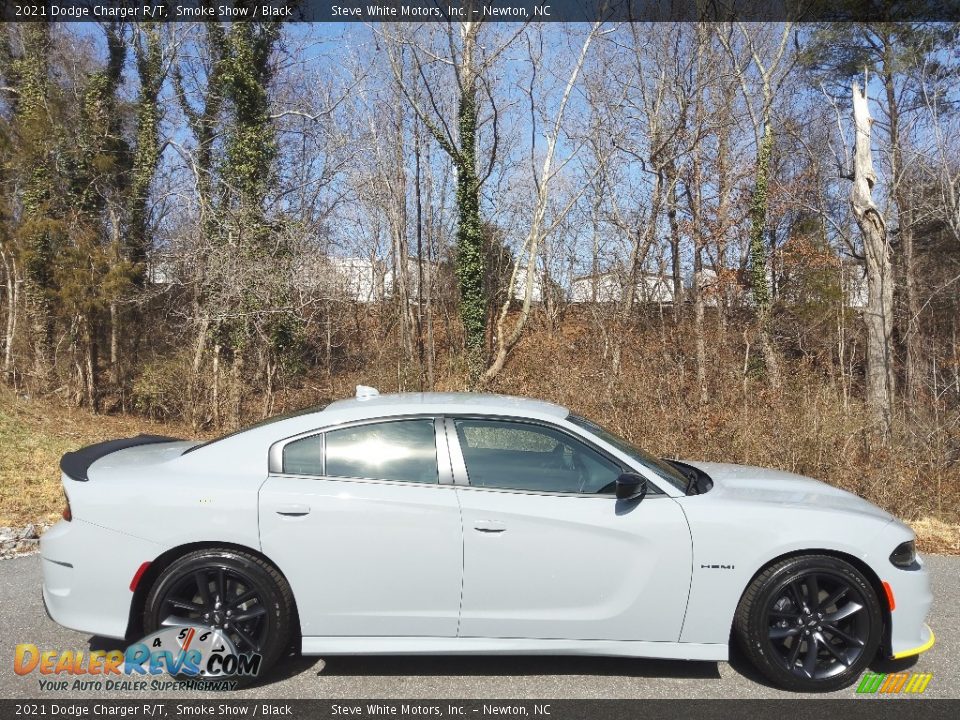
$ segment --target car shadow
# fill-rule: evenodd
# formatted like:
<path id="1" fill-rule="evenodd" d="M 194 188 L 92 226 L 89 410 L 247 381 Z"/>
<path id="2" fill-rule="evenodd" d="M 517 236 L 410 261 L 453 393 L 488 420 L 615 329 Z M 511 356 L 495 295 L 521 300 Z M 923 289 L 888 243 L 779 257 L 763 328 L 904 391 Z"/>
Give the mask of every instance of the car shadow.
<path id="1" fill-rule="evenodd" d="M 766 677 L 756 670 L 745 655 L 737 642 L 731 640 L 729 664 L 732 669 L 740 675 L 753 682 L 777 690 L 784 691 L 769 681 Z M 867 667 L 871 672 L 890 673 L 903 671 L 916 664 L 918 656 L 896 660 L 886 658 L 879 654 Z M 849 688 L 843 688 L 835 692 L 849 692 Z"/>
<path id="2" fill-rule="evenodd" d="M 910 657 L 898 659 L 885 658 L 878 656 L 869 666 L 873 672 L 888 673 L 895 673 L 904 671 L 916 665 L 921 655 L 915 655 Z"/>
<path id="3" fill-rule="evenodd" d="M 322 661 L 321 657 L 313 657 L 303 656 L 297 651 L 291 651 L 286 656 L 281 658 L 273 669 L 263 676 L 252 682 L 243 684 L 245 688 L 253 688 L 268 685 L 294 677 L 305 672 Z M 130 643 L 126 641 L 97 636 L 93 636 L 88 639 L 88 647 L 91 652 L 120 650 L 122 653 Z"/>
<path id="4" fill-rule="evenodd" d="M 666 660 L 589 656 L 518 656 L 506 655 L 486 656 L 376 655 L 323 656 L 303 656 L 297 651 L 291 651 L 268 673 L 246 687 L 254 688 L 283 681 L 312 670 L 319 676 L 339 677 L 418 676 L 522 676 L 567 675 L 694 679 L 720 679 L 719 664 L 711 661 Z M 769 688 L 779 689 L 752 666 L 735 641 L 731 642 L 729 665 L 736 673 L 753 682 Z M 897 660 L 879 657 L 869 664 L 870 671 L 889 673 L 904 671 L 917 664 L 918 656 Z M 126 641 L 94 636 L 88 639 L 89 651 L 125 650 Z"/>
<path id="5" fill-rule="evenodd" d="M 323 659 L 323 665 L 316 674 L 326 676 L 455 676 L 572 675 L 720 679 L 717 662 L 662 660 L 582 656 L 440 656 L 412 655 L 408 656 L 331 656 Z"/>
<path id="6" fill-rule="evenodd" d="M 88 639 L 88 647 L 91 652 L 105 652 L 115 650 L 124 651 L 130 643 L 124 640 L 120 640 L 113 638 L 108 638 L 97 636 L 93 636 Z"/>
<path id="7" fill-rule="evenodd" d="M 772 689 L 783 690 L 773 684 L 763 675 L 755 669 L 741 649 L 736 641 L 731 640 L 730 647 L 729 659 L 728 663 L 735 672 L 750 681 Z"/>
<path id="8" fill-rule="evenodd" d="M 247 687 L 253 688 L 282 681 L 312 670 L 318 675 L 333 677 L 361 676 L 523 676 L 566 675 L 701 679 L 720 679 L 718 663 L 710 661 L 665 660 L 588 656 L 514 656 L 510 655 L 476 656 L 393 655 L 387 656 L 360 655 L 338 656 L 304 656 L 297 652 L 290 652 L 269 672 Z M 89 651 L 124 650 L 127 644 L 123 641 L 95 636 L 88 639 Z"/>

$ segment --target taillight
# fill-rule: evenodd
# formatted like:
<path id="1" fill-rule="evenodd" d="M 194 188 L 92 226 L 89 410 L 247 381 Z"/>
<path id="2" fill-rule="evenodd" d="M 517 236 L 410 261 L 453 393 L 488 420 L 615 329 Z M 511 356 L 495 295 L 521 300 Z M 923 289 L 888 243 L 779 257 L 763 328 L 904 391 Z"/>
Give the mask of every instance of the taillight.
<path id="1" fill-rule="evenodd" d="M 72 521 L 72 513 L 70 504 L 68 496 L 67 497 L 65 493 L 65 506 L 62 512 L 62 518 L 66 521 Z"/>

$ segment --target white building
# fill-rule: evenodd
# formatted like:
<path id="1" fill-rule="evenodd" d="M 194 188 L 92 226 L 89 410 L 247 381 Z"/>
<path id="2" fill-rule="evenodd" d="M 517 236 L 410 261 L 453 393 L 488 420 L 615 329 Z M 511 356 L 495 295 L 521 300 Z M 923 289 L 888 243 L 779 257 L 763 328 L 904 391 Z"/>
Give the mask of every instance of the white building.
<path id="1" fill-rule="evenodd" d="M 375 259 L 356 257 L 328 257 L 324 259 L 327 266 L 327 274 L 323 279 L 327 289 L 335 296 L 363 304 L 377 302 L 383 299 L 385 294 L 387 271 L 383 262 Z"/>
<path id="2" fill-rule="evenodd" d="M 424 284 L 424 298 L 427 293 L 427 288 L 434 281 L 430 278 L 438 272 L 437 264 L 424 260 L 421 265 L 418 259 L 414 257 L 408 257 L 407 261 L 406 284 L 407 292 L 410 302 L 417 302 L 419 295 L 421 272 Z M 395 274 L 392 269 L 386 271 L 384 275 L 384 291 L 388 297 L 399 291 L 395 285 Z"/>
<path id="3" fill-rule="evenodd" d="M 853 262 L 849 263 L 845 262 L 841 267 L 841 285 L 846 307 L 856 309 L 862 309 L 867 307 L 868 297 L 868 289 L 865 266 L 859 263 Z"/>
<path id="4" fill-rule="evenodd" d="M 296 272 L 295 283 L 304 290 L 325 295 L 331 298 L 362 304 L 378 303 L 393 296 L 396 291 L 395 274 L 386 261 L 375 258 L 325 256 L 319 255 L 301 259 Z M 420 268 L 416 258 L 408 258 L 407 265 L 406 284 L 408 296 L 411 302 L 417 302 L 420 277 Z M 437 264 L 424 261 L 422 270 L 424 283 L 432 282 L 431 275 L 437 272 Z"/>
<path id="5" fill-rule="evenodd" d="M 515 301 L 524 302 L 526 294 L 528 268 L 524 266 L 518 269 L 513 288 L 513 292 L 512 296 Z M 531 299 L 532 303 L 542 303 L 544 294 L 543 291 L 543 273 L 539 271 L 535 270 L 531 290 Z"/>
<path id="6" fill-rule="evenodd" d="M 622 273 L 614 272 L 607 272 L 578 277 L 573 280 L 571 291 L 571 303 L 611 303 L 620 302 L 624 295 L 624 281 Z M 674 296 L 672 280 L 668 276 L 652 273 L 642 273 L 636 280 L 635 300 L 642 303 L 671 304 L 674 300 Z"/>

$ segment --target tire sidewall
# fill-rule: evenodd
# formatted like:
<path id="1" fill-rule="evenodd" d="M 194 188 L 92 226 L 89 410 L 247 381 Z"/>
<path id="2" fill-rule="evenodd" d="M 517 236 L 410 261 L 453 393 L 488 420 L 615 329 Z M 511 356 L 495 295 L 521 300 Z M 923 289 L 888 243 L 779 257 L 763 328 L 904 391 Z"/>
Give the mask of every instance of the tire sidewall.
<path id="1" fill-rule="evenodd" d="M 876 592 L 865 576 L 857 569 L 845 561 L 827 556 L 801 556 L 788 563 L 769 578 L 756 597 L 748 619 L 748 632 L 751 654 L 763 667 L 758 668 L 769 678 L 787 689 L 810 692 L 824 692 L 838 689 L 851 685 L 875 657 L 880 645 L 883 628 L 883 614 Z M 783 667 L 782 662 L 768 642 L 767 611 L 774 599 L 781 596 L 787 584 L 811 572 L 837 576 L 854 585 L 864 598 L 864 608 L 869 620 L 869 633 L 863 652 L 856 662 L 842 672 L 830 678 L 815 680 L 800 677 Z"/>
<path id="2" fill-rule="evenodd" d="M 282 594 L 273 578 L 259 565 L 246 555 L 226 550 L 217 549 L 191 553 L 175 561 L 163 570 L 148 593 L 144 606 L 143 619 L 143 628 L 146 635 L 158 630 L 162 621 L 158 604 L 172 586 L 184 576 L 197 570 L 223 567 L 239 571 L 247 575 L 256 585 L 267 609 L 266 620 L 267 625 L 264 643 L 260 650 L 262 657 L 260 677 L 272 666 L 283 652 L 288 642 L 290 610 L 284 603 Z"/>

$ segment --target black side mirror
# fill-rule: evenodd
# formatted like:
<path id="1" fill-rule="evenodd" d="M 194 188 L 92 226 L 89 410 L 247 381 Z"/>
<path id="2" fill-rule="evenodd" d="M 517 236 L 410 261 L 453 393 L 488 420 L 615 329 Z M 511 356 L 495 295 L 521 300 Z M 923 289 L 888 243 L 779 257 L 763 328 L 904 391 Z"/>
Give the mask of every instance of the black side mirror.
<path id="1" fill-rule="evenodd" d="M 627 472 L 620 475 L 616 481 L 616 498 L 619 500 L 631 500 L 644 497 L 647 491 L 647 483 L 646 478 L 639 474 L 631 472 Z"/>

